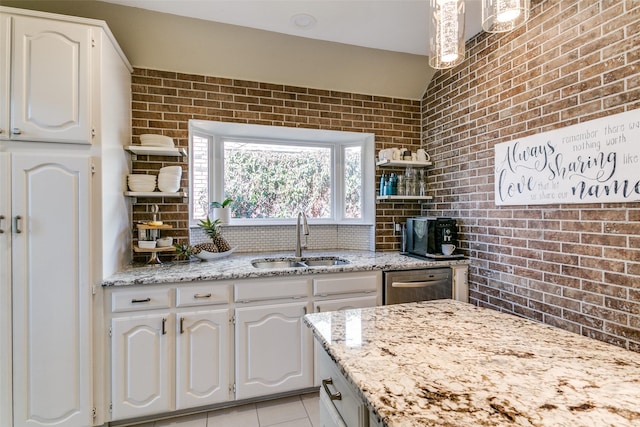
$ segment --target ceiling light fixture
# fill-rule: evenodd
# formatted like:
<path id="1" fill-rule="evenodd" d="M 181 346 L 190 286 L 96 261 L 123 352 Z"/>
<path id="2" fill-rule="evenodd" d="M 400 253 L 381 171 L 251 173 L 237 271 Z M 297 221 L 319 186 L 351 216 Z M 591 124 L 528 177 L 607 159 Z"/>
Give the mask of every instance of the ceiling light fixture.
<path id="1" fill-rule="evenodd" d="M 508 32 L 519 26 L 529 19 L 530 0 L 483 0 L 482 11 L 482 27 L 484 31 L 492 33 Z"/>
<path id="2" fill-rule="evenodd" d="M 432 29 L 429 41 L 429 64 L 432 68 L 439 69 L 451 68 L 461 63 L 465 58 L 464 24 L 465 20 L 465 0 L 429 0 L 429 13 Z M 483 30 L 493 33 L 498 33 L 511 31 L 526 22 L 529 18 L 530 0 L 482 0 L 482 24 Z"/>
<path id="3" fill-rule="evenodd" d="M 429 42 L 429 63 L 432 68 L 439 69 L 450 68 L 464 61 L 465 55 L 464 24 L 465 18 L 465 0 L 429 0 L 429 11 L 432 29 Z"/>

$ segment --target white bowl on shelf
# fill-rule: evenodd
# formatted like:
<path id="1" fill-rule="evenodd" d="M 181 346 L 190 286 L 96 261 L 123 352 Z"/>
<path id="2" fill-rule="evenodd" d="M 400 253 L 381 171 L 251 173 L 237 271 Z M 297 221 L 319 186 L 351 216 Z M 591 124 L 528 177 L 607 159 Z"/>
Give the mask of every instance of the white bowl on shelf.
<path id="1" fill-rule="evenodd" d="M 144 249 L 152 249 L 156 248 L 156 241 L 138 241 L 138 244 L 139 248 Z"/>
<path id="2" fill-rule="evenodd" d="M 170 247 L 173 243 L 173 238 L 171 237 L 161 237 L 156 240 L 157 247 L 161 248 L 164 247 Z"/>
<path id="3" fill-rule="evenodd" d="M 156 175 L 134 174 L 128 176 L 128 186 L 131 191 L 138 192 L 151 192 L 155 190 L 156 184 Z"/>
<path id="4" fill-rule="evenodd" d="M 172 138 L 167 136 L 154 134 L 143 134 L 139 136 L 142 146 L 169 147 L 173 148 L 175 146 Z"/>
<path id="5" fill-rule="evenodd" d="M 167 167 L 162 167 L 159 172 L 159 176 L 182 176 L 182 167 L 180 166 L 165 166 Z"/>
<path id="6" fill-rule="evenodd" d="M 159 180 L 158 183 L 158 188 L 160 192 L 173 193 L 177 192 L 180 188 L 180 184 L 179 180 L 173 181 L 167 181 Z"/>
<path id="7" fill-rule="evenodd" d="M 179 190 L 181 181 L 181 175 L 167 175 L 161 173 L 158 177 L 157 185 L 159 190 L 163 192 L 176 192 Z"/>

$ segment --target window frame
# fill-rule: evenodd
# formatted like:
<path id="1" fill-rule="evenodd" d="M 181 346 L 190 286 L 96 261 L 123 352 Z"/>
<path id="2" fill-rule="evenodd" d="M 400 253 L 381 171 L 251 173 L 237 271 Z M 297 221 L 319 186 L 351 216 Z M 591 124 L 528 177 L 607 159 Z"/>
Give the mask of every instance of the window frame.
<path id="1" fill-rule="evenodd" d="M 193 162 L 193 142 L 194 136 L 206 139 L 208 146 L 208 200 L 224 200 L 224 141 L 229 140 L 241 142 L 274 143 L 274 144 L 293 145 L 299 144 L 332 147 L 331 172 L 331 204 L 332 214 L 330 218 L 323 219 L 309 218 L 309 222 L 313 224 L 373 225 L 375 221 L 375 141 L 374 134 L 368 133 L 333 131 L 299 128 L 219 122 L 200 120 L 189 120 L 189 140 L 190 188 L 194 189 Z M 345 147 L 361 147 L 361 179 L 362 185 L 361 218 L 345 218 Z M 295 224 L 296 218 L 279 219 L 271 218 L 232 218 L 229 226 L 258 226 Z M 189 222 L 191 227 L 197 226 L 198 220 L 193 217 L 194 194 L 189 199 Z"/>

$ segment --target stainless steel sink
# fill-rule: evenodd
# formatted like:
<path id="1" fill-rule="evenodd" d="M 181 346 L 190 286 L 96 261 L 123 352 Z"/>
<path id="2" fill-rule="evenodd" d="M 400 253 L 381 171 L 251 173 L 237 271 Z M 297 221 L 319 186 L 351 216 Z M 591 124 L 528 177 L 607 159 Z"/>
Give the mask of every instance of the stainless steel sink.
<path id="1" fill-rule="evenodd" d="M 320 259 L 307 259 L 302 261 L 309 267 L 318 266 L 326 266 L 345 265 L 350 263 L 348 260 L 339 258 L 324 258 Z"/>
<path id="2" fill-rule="evenodd" d="M 252 260 L 251 264 L 253 267 L 262 269 L 277 268 L 302 268 L 309 267 L 328 266 L 345 265 L 350 263 L 348 260 L 337 257 L 317 257 L 313 258 L 288 258 L 268 259 L 270 258 Z"/>
<path id="3" fill-rule="evenodd" d="M 253 260 L 251 263 L 253 267 L 258 268 L 264 269 L 273 268 L 281 268 L 302 267 L 307 267 L 307 265 L 297 261 L 293 260 Z"/>

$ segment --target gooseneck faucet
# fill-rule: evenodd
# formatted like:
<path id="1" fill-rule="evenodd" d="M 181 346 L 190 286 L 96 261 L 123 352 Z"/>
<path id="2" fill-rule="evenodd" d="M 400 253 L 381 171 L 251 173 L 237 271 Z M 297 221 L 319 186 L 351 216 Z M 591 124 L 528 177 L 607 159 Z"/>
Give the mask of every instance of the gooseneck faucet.
<path id="1" fill-rule="evenodd" d="M 309 235 L 309 229 L 306 216 L 304 212 L 299 212 L 297 217 L 296 234 L 296 244 L 295 257 L 300 258 L 302 257 L 302 248 L 304 247 L 306 249 L 306 236 L 305 238 L 305 245 L 302 246 L 301 241 L 301 219 L 302 217 L 303 231 L 305 236 Z"/>

